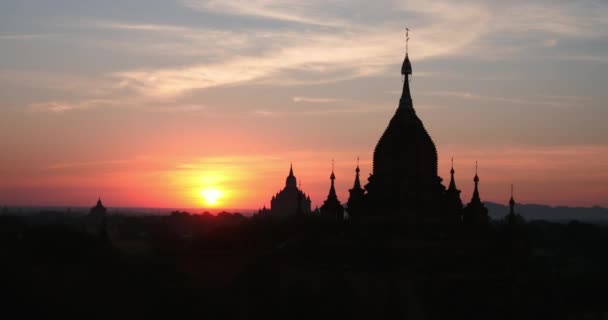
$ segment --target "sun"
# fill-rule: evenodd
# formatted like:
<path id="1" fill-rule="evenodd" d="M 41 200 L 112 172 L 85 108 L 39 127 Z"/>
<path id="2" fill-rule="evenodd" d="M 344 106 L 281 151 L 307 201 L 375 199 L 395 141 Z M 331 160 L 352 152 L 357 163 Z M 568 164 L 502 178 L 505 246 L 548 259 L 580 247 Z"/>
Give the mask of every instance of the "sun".
<path id="1" fill-rule="evenodd" d="M 205 204 L 212 207 L 218 205 L 219 203 L 219 199 L 223 197 L 223 192 L 220 190 L 216 188 L 206 188 L 201 190 L 200 191 L 200 195 L 202 198 Z"/>

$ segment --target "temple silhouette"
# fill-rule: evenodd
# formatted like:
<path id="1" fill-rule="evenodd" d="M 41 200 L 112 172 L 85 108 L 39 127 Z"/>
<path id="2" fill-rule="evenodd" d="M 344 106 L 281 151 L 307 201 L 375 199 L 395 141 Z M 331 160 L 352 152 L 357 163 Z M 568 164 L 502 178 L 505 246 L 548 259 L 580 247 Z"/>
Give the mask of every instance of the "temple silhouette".
<path id="1" fill-rule="evenodd" d="M 406 37 L 406 53 L 401 68 L 403 79 L 403 88 L 397 109 L 374 149 L 373 156 L 373 170 L 366 185 L 362 187 L 358 162 L 355 171 L 354 183 L 345 206 L 338 200 L 334 185 L 335 175 L 332 168 L 329 193 L 320 210 L 310 211 L 310 198 L 297 188 L 295 177 L 291 169 L 284 189 L 271 198 L 271 210 L 264 208 L 257 213 L 278 217 L 289 217 L 297 213 L 316 214 L 331 220 L 341 221 L 345 218 L 352 219 L 381 219 L 387 222 L 396 221 L 414 229 L 420 225 L 448 227 L 463 223 L 468 225 L 487 226 L 489 222 L 488 212 L 481 199 L 478 186 L 480 180 L 477 171 L 473 181 L 475 186 L 472 198 L 465 207 L 456 184 L 453 157 L 449 184 L 447 188 L 442 184 L 443 179 L 438 175 L 438 157 L 436 147 L 430 135 L 415 110 L 410 89 L 413 71 L 408 51 L 409 33 Z"/>
<path id="2" fill-rule="evenodd" d="M 260 210 L 260 213 L 266 214 L 270 214 L 275 217 L 285 218 L 294 216 L 300 214 L 306 214 L 311 212 L 311 199 L 298 187 L 296 178 L 293 171 L 293 165 L 291 165 L 288 176 L 287 176 L 284 188 L 273 196 L 271 200 L 271 205 L 270 209 L 264 208 Z"/>

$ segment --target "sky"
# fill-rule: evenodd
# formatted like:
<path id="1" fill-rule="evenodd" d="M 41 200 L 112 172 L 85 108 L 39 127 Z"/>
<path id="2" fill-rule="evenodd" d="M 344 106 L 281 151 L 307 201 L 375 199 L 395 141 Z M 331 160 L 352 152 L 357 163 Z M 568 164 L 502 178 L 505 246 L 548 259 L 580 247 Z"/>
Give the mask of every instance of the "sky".
<path id="1" fill-rule="evenodd" d="M 91 0 L 2 0 L 0 8 L 0 205 L 88 206 L 101 197 L 107 206 L 193 208 L 218 207 L 252 209 L 269 206 L 271 196 L 284 186 L 291 162 L 302 189 L 320 206 L 327 195 L 333 158 L 339 199 L 346 203 L 358 156 L 364 182 L 370 173 L 373 148 L 397 107 L 402 85 L 400 70 L 405 50 L 405 26 L 410 29 L 409 53 L 413 67 L 411 89 L 415 108 L 438 147 L 440 174 L 448 184 L 451 156 L 464 203 L 470 201 L 476 160 L 479 164 L 481 199 L 506 204 L 513 183 L 517 202 L 575 206 L 608 205 L 608 1 L 587 1 L 408 1 L 140 0 L 103 1 Z"/>

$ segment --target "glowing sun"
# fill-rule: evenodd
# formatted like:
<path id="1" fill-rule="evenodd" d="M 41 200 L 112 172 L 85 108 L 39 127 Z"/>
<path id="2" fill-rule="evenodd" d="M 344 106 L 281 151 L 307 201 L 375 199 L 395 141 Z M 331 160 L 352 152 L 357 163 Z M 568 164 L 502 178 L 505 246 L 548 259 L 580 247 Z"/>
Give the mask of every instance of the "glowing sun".
<path id="1" fill-rule="evenodd" d="M 200 191 L 200 195 L 202 198 L 205 204 L 209 206 L 214 206 L 218 205 L 219 201 L 223 194 L 221 190 L 214 188 L 205 188 Z"/>

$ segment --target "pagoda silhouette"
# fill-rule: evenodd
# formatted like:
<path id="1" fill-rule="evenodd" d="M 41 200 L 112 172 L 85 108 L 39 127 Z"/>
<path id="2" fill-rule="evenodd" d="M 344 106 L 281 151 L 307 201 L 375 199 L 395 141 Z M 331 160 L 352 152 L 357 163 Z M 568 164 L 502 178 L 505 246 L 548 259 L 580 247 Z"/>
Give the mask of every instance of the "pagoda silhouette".
<path id="1" fill-rule="evenodd" d="M 403 79 L 403 88 L 397 109 L 380 138 L 373 152 L 373 171 L 366 184 L 362 187 L 358 160 L 355 172 L 354 183 L 345 206 L 338 199 L 334 185 L 335 175 L 332 168 L 330 179 L 330 191 L 320 210 L 310 211 L 310 199 L 297 186 L 292 167 L 287 178 L 286 187 L 272 198 L 270 209 L 263 208 L 258 212 L 280 217 L 290 216 L 296 213 L 317 214 L 338 221 L 349 219 L 378 219 L 403 223 L 413 228 L 423 225 L 435 226 L 440 225 L 451 226 L 462 223 L 480 226 L 487 226 L 489 222 L 488 211 L 481 200 L 478 185 L 480 180 L 477 174 L 477 165 L 474 179 L 475 187 L 471 201 L 465 207 L 460 196 L 460 191 L 456 185 L 453 158 L 449 184 L 447 188 L 442 184 L 443 179 L 438 175 L 438 156 L 436 146 L 414 108 L 410 87 L 413 71 L 408 51 L 409 31 L 406 35 L 406 52 L 401 68 Z"/>
<path id="2" fill-rule="evenodd" d="M 475 190 L 472 201 L 464 209 L 454 177 L 453 158 L 448 189 L 442 183 L 442 179 L 438 174 L 438 158 L 436 146 L 414 108 L 410 88 L 413 71 L 408 51 L 409 34 L 406 34 L 406 53 L 401 69 L 403 80 L 402 94 L 396 111 L 375 147 L 373 155 L 373 172 L 363 190 L 360 185 L 358 164 L 354 185 L 350 192 L 347 211 L 351 218 L 368 217 L 376 217 L 395 218 L 406 222 L 411 225 L 416 225 L 428 223 L 451 224 L 469 220 L 476 223 L 487 223 L 488 218 L 487 211 L 480 199 L 478 188 L 479 177 L 475 175 Z"/>
<path id="3" fill-rule="evenodd" d="M 307 214 L 311 213 L 311 199 L 298 187 L 296 178 L 293 171 L 293 165 L 290 165 L 290 170 L 286 180 L 285 187 L 274 195 L 270 201 L 271 205 L 270 210 L 265 207 L 258 212 L 260 214 L 269 214 L 275 217 L 286 218 L 291 217 L 296 215 Z"/>

